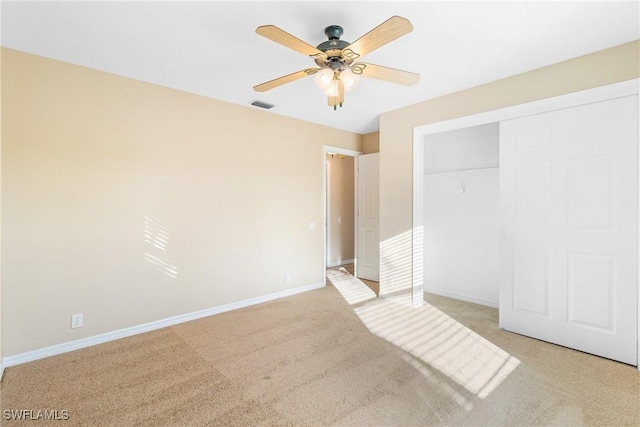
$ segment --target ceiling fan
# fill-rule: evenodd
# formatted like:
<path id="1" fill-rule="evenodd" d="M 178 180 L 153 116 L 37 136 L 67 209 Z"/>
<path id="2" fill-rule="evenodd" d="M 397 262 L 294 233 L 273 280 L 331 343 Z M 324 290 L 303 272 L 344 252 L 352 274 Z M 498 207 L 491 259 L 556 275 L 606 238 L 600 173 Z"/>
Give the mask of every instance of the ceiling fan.
<path id="1" fill-rule="evenodd" d="M 417 83 L 420 77 L 418 74 L 363 62 L 355 62 L 359 58 L 412 31 L 413 27 L 408 19 L 398 16 L 393 16 L 352 43 L 340 39 L 343 33 L 343 28 L 337 25 L 332 25 L 325 28 L 325 34 L 329 39 L 315 47 L 301 40 L 273 25 L 260 26 L 256 30 L 257 34 L 311 57 L 318 67 L 309 68 L 286 75 L 255 86 L 254 91 L 263 92 L 310 75 L 315 75 L 316 84 L 324 91 L 328 98 L 328 105 L 335 110 L 337 106 L 343 107 L 344 99 L 344 92 L 351 90 L 356 86 L 361 76 L 373 78 L 409 86 Z"/>

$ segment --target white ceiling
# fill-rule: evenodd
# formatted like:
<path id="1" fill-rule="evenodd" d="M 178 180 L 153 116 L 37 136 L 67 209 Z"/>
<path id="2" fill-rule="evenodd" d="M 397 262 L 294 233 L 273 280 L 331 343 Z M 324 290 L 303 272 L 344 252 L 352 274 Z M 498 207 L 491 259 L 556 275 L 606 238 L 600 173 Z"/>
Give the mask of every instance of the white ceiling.
<path id="1" fill-rule="evenodd" d="M 620 2 L 478 2 L 311 2 L 307 1 L 291 2 L 170 2 L 154 1 L 132 2 L 3 2 L 1 6 L 1 42 L 4 46 L 242 105 L 257 99 L 277 105 L 271 112 L 360 133 L 376 131 L 380 113 L 637 39 L 640 31 L 638 1 Z M 364 61 L 420 73 L 422 78 L 416 86 L 407 87 L 365 78 L 355 90 L 347 93 L 344 107 L 335 111 L 327 106 L 326 99 L 310 76 L 264 93 L 252 91 L 254 85 L 315 65 L 311 59 L 255 34 L 255 27 L 271 23 L 315 46 L 325 40 L 324 28 L 332 23 L 344 27 L 343 39 L 351 42 L 393 15 L 406 16 L 412 23 L 415 31 L 365 56 Z"/>

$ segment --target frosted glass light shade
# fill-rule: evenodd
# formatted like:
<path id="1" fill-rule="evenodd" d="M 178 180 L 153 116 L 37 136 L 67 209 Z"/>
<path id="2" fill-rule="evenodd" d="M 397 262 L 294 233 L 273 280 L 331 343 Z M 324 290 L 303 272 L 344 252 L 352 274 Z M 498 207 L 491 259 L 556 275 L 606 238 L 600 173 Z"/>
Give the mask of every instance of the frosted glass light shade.
<path id="1" fill-rule="evenodd" d="M 329 87 L 324 91 L 326 96 L 334 97 L 339 95 L 339 87 L 338 80 L 332 80 L 330 83 Z"/>
<path id="2" fill-rule="evenodd" d="M 354 73 L 348 68 L 341 72 L 340 78 L 344 85 L 345 91 L 349 91 L 353 89 L 359 84 L 360 76 Z"/>
<path id="3" fill-rule="evenodd" d="M 334 73 L 332 69 L 324 68 L 316 73 L 315 80 L 318 87 L 326 91 L 331 85 L 334 77 Z"/>

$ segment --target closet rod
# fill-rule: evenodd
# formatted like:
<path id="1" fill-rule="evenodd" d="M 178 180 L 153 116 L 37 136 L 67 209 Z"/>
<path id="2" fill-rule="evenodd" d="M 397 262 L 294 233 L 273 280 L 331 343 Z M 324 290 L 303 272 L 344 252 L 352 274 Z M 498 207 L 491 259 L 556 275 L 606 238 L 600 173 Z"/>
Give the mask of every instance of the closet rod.
<path id="1" fill-rule="evenodd" d="M 471 171 L 477 170 L 492 169 L 497 169 L 500 167 L 498 166 L 486 166 L 482 167 L 470 168 L 454 169 L 444 170 L 433 172 L 425 172 L 425 175 L 437 174 L 446 173 L 456 172 Z"/>

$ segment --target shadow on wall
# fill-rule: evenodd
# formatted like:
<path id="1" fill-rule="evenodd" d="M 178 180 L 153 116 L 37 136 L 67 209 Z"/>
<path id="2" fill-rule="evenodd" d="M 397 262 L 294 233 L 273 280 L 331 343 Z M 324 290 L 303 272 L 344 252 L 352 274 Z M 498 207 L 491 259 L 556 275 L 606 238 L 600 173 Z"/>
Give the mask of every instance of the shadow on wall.
<path id="1" fill-rule="evenodd" d="M 410 230 L 380 243 L 380 295 L 387 295 L 395 293 L 399 291 L 412 289 L 412 232 Z"/>
<path id="2" fill-rule="evenodd" d="M 156 270 L 172 278 L 178 278 L 178 269 L 167 256 L 171 234 L 168 228 L 164 226 L 157 219 L 146 216 L 144 218 L 144 241 L 147 245 L 147 250 L 144 254 L 144 259 L 155 266 Z"/>

